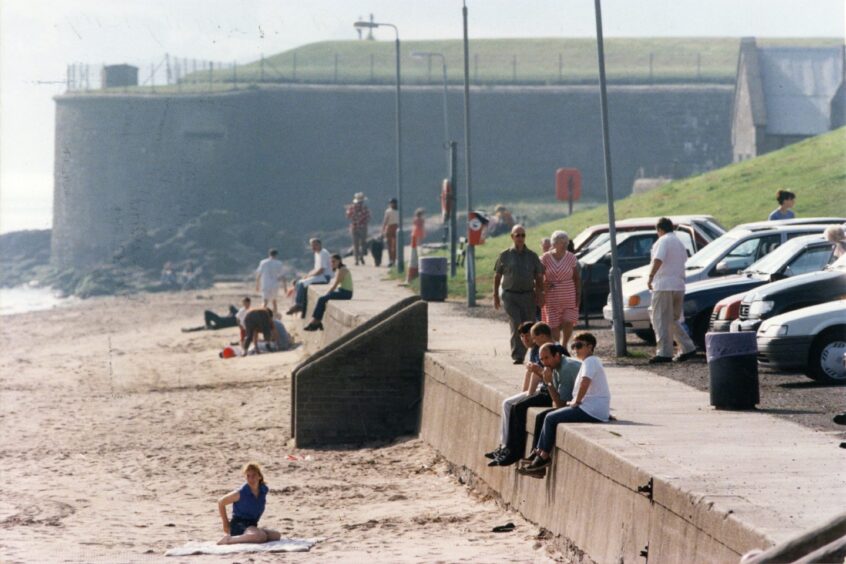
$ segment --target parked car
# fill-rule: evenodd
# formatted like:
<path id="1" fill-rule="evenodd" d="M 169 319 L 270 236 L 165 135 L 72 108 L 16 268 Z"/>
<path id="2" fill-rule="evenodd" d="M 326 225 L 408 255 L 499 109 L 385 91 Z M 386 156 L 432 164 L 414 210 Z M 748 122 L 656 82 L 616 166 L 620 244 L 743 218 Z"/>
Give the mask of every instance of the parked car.
<path id="1" fill-rule="evenodd" d="M 609 293 L 609 273 L 611 265 L 610 240 L 579 259 L 582 286 L 581 299 L 581 309 L 584 316 L 592 313 L 601 312 Z M 649 262 L 651 248 L 657 238 L 657 233 L 654 229 L 647 231 L 637 231 L 621 233 L 617 240 L 617 259 L 621 271 L 641 266 Z"/>
<path id="2" fill-rule="evenodd" d="M 690 243 L 690 254 L 694 253 L 727 231 L 711 216 L 705 215 L 681 215 L 679 216 L 669 216 L 678 229 L 688 234 Z M 609 235 L 609 223 L 593 225 L 585 229 L 576 236 L 573 241 L 576 256 L 581 257 L 608 241 Z M 619 220 L 615 223 L 617 233 L 646 230 L 654 230 L 659 217 L 645 217 Z"/>
<path id="3" fill-rule="evenodd" d="M 748 293 L 741 303 L 738 327 L 740 331 L 757 331 L 763 321 L 771 317 L 798 309 L 840 299 L 846 296 L 846 254 L 822 271 L 797 276 L 769 284 Z"/>
<path id="4" fill-rule="evenodd" d="M 809 377 L 820 382 L 846 384 L 846 298 L 817 305 L 774 316 L 763 322 L 757 333 L 758 361 L 760 366 L 778 370 L 803 372 Z"/>
<path id="5" fill-rule="evenodd" d="M 706 280 L 719 280 L 723 277 L 741 271 L 762 258 L 781 245 L 791 239 L 812 234 L 821 234 L 827 226 L 822 224 L 773 226 L 776 222 L 765 222 L 763 227 L 736 228 L 725 234 L 689 258 L 686 263 L 686 284 Z M 651 293 L 646 285 L 649 268 L 647 259 L 646 266 L 623 273 L 623 292 L 624 320 L 625 326 L 639 337 L 649 342 L 655 342 L 649 315 L 649 309 L 651 302 Z M 603 316 L 610 321 L 613 317 L 613 311 L 608 303 L 603 310 Z M 708 318 L 699 321 L 699 328 L 703 333 L 707 328 Z M 723 294 L 709 305 L 711 309 L 717 301 L 730 294 Z M 731 293 L 740 292 L 739 288 Z"/>
<path id="6" fill-rule="evenodd" d="M 743 274 L 771 282 L 806 273 L 819 271 L 832 261 L 833 255 L 833 244 L 822 235 L 810 235 L 792 239 L 745 270 Z M 715 304 L 710 320 L 710 331 L 717 332 L 729 331 L 733 321 L 739 318 L 741 302 L 749 290 L 744 290 L 740 293 L 724 298 Z M 734 277 L 726 277 L 726 284 L 731 284 Z"/>

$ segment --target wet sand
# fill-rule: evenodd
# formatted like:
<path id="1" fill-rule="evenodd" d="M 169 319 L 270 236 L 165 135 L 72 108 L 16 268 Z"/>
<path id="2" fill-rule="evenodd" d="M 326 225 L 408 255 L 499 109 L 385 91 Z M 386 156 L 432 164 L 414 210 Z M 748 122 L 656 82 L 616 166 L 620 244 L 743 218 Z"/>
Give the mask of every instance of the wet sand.
<path id="1" fill-rule="evenodd" d="M 550 561 L 563 559 L 535 526 L 460 483 L 433 449 L 415 437 L 359 449 L 294 449 L 290 444 L 290 371 L 302 357 L 302 350 L 229 360 L 218 358 L 219 349 L 237 338 L 237 329 L 181 333 L 181 327 L 201 325 L 203 309 L 225 312 L 229 303 L 236 303 L 249 285 L 222 285 L 207 291 L 92 299 L 60 309 L 0 317 L 0 332 L 4 345 L 0 361 L 0 561 L 9 562 L 253 561 L 438 562 Z M 164 551 L 192 540 L 216 540 L 223 535 L 215 499 L 242 484 L 238 468 L 249 459 L 263 463 L 272 492 L 261 524 L 293 537 L 325 537 L 310 553 L 163 558 Z M 517 526 L 512 533 L 493 534 L 492 527 L 511 521 Z"/>

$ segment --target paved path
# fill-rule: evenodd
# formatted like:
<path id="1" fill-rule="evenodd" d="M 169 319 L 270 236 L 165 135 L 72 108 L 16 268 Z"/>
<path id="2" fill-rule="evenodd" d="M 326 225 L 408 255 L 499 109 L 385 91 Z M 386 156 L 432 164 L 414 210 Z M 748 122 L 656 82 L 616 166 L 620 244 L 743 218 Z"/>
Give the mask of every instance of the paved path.
<path id="1" fill-rule="evenodd" d="M 642 370 L 624 367 L 607 368 L 612 397 L 612 412 L 620 421 L 596 431 L 591 438 L 616 454 L 695 497 L 708 499 L 731 510 L 736 517 L 779 543 L 846 510 L 846 452 L 833 434 L 815 431 L 765 413 L 718 411 L 709 406 L 709 394 Z M 523 373 L 510 362 L 507 325 L 504 321 L 468 317 L 463 302 L 429 303 L 429 354 L 449 356 L 451 362 L 465 364 L 489 388 L 507 396 L 519 390 Z M 356 297 L 343 308 L 367 318 L 408 294 L 409 290 L 388 279 L 386 268 L 353 267 Z M 496 429 L 491 429 L 491 444 L 496 441 Z M 479 452 L 490 445 L 479 445 Z"/>

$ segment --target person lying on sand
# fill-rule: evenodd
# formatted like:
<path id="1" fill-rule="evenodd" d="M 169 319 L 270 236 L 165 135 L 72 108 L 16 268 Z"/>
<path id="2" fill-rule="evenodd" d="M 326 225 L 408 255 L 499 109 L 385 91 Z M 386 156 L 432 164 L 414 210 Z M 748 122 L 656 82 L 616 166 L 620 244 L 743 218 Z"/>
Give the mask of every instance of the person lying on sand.
<path id="1" fill-rule="evenodd" d="M 258 527 L 258 522 L 265 509 L 266 499 L 269 488 L 264 482 L 263 474 L 259 465 L 254 462 L 248 462 L 242 469 L 246 482 L 240 489 L 232 491 L 218 500 L 218 508 L 223 523 L 224 537 L 219 540 L 217 544 L 261 543 L 278 540 L 282 537 L 279 532 Z M 227 516 L 226 505 L 233 505 L 231 521 Z"/>

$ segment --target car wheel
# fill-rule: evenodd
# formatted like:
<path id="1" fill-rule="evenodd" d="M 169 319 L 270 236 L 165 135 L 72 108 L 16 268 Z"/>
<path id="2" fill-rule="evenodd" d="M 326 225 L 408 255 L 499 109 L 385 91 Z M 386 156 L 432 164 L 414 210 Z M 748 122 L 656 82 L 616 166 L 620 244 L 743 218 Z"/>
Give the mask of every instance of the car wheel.
<path id="1" fill-rule="evenodd" d="M 844 363 L 846 359 L 846 326 L 837 326 L 828 329 L 820 334 L 815 340 L 810 352 L 807 375 L 817 381 L 829 383 L 846 384 L 846 367 Z"/>
<path id="2" fill-rule="evenodd" d="M 654 331 L 650 328 L 651 329 L 637 330 L 633 333 L 639 338 L 644 341 L 649 345 L 656 345 L 656 337 Z"/>

